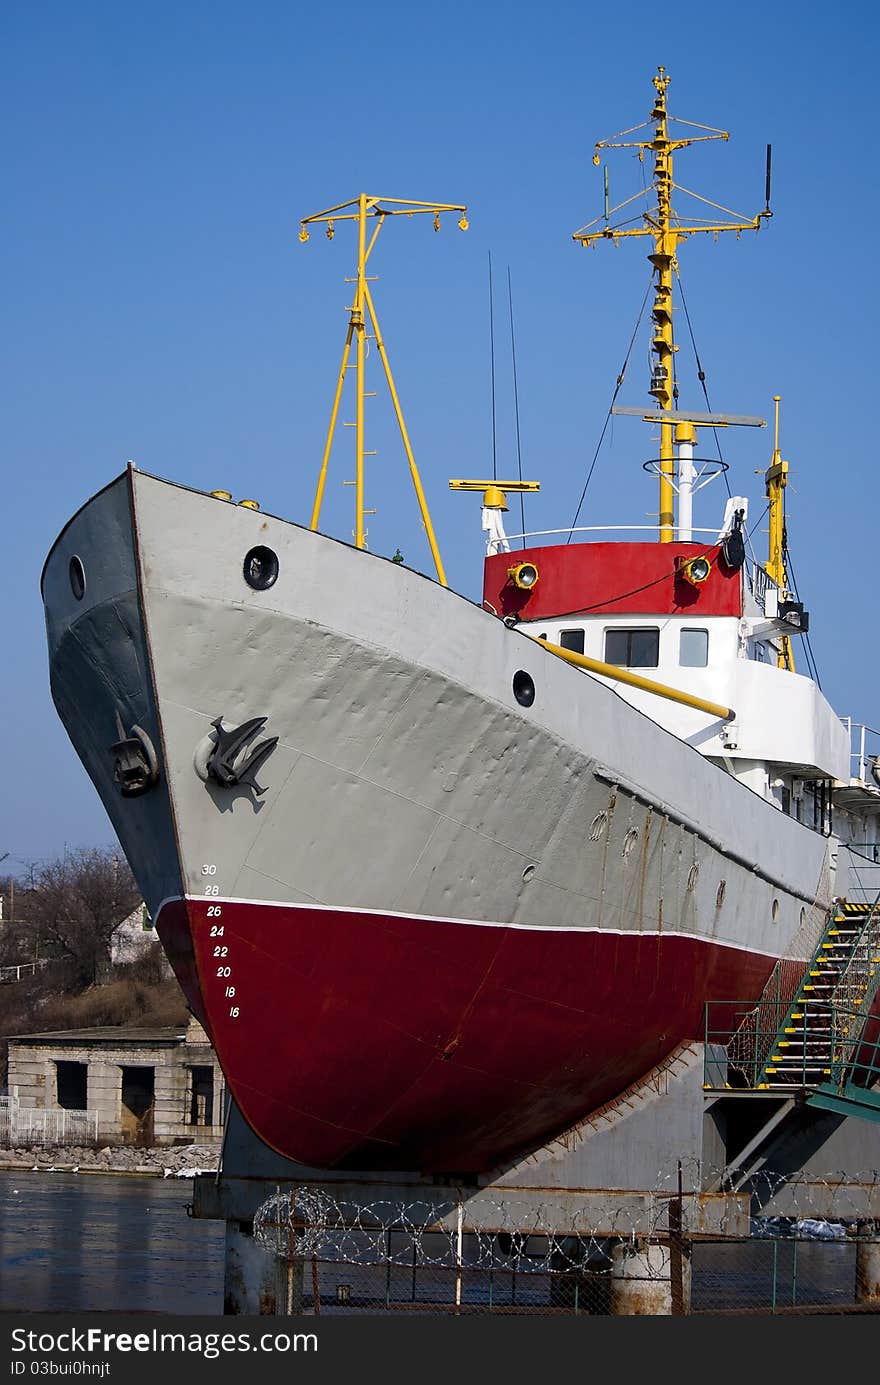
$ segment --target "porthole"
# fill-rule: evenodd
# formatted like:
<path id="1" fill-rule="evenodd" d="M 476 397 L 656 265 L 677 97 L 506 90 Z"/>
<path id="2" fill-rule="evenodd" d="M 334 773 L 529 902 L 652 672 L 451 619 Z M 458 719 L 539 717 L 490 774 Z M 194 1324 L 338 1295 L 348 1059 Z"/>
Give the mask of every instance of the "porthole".
<path id="1" fill-rule="evenodd" d="M 629 855 L 637 843 L 639 836 L 639 830 L 633 827 L 628 829 L 624 837 L 621 854 L 624 858 Z"/>
<path id="2" fill-rule="evenodd" d="M 535 699 L 535 685 L 531 676 L 523 670 L 519 670 L 514 674 L 512 685 L 514 695 L 519 704 L 525 707 L 531 706 Z"/>
<path id="3" fill-rule="evenodd" d="M 257 546 L 248 551 L 244 559 L 243 570 L 244 579 L 252 589 L 260 591 L 270 588 L 277 579 L 279 571 L 279 560 L 274 551 L 264 546 Z"/>
<path id="4" fill-rule="evenodd" d="M 800 927 L 803 928 L 806 922 L 806 910 L 802 907 L 800 911 L 799 920 Z"/>
<path id="5" fill-rule="evenodd" d="M 778 921 L 780 906 L 778 898 L 774 898 L 772 902 L 771 911 L 771 918 L 774 923 Z"/>
<path id="6" fill-rule="evenodd" d="M 721 880 L 717 888 L 716 895 L 716 908 L 720 908 L 723 904 L 726 891 L 726 880 Z"/>
<path id="7" fill-rule="evenodd" d="M 699 874 L 699 867 L 698 863 L 693 863 L 688 872 L 686 887 L 687 892 L 693 892 L 696 886 Z"/>
<path id="8" fill-rule="evenodd" d="M 69 563 L 69 581 L 72 592 L 76 600 L 82 600 L 85 594 L 86 584 L 85 574 L 82 562 L 78 556 L 73 555 Z"/>
<path id="9" fill-rule="evenodd" d="M 534 863 L 530 863 L 523 870 L 522 875 L 522 879 L 525 883 L 532 879 L 538 866 Z"/>

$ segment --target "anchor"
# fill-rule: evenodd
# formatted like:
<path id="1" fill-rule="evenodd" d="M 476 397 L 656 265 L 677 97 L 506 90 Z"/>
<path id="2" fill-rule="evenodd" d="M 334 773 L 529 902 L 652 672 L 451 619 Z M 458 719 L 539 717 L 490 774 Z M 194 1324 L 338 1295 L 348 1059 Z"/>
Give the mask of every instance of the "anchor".
<path id="1" fill-rule="evenodd" d="M 222 715 L 211 723 L 216 733 L 216 744 L 207 761 L 207 773 L 223 787 L 246 785 L 253 788 L 255 794 L 262 795 L 267 789 L 258 785 L 255 777 L 258 770 L 274 749 L 278 742 L 277 736 L 262 741 L 254 747 L 244 760 L 239 760 L 243 751 L 265 725 L 267 720 L 265 716 L 250 719 L 233 730 L 224 730 Z"/>
<path id="2" fill-rule="evenodd" d="M 118 739 L 109 749 L 115 755 L 114 776 L 124 796 L 137 796 L 147 791 L 159 780 L 158 758 L 151 740 L 147 733 L 138 725 L 133 725 L 127 737 L 118 708 L 115 715 Z"/>

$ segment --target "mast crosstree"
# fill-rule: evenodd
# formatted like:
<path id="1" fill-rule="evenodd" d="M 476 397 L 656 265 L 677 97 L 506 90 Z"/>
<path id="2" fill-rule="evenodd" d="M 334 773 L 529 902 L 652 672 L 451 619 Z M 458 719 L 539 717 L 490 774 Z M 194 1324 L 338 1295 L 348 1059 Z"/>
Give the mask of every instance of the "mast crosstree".
<path id="1" fill-rule="evenodd" d="M 650 237 L 655 245 L 648 257 L 654 269 L 654 299 L 652 311 L 652 372 L 649 393 L 656 399 L 658 410 L 670 415 L 674 411 L 676 391 L 674 387 L 673 276 L 677 269 L 677 247 L 689 236 L 700 233 L 719 234 L 725 231 L 759 230 L 763 220 L 772 216 L 769 206 L 770 147 L 768 151 L 765 208 L 752 218 L 746 218 L 674 182 L 672 157 L 678 151 L 696 143 L 729 138 L 729 132 L 669 116 L 666 97 L 670 79 L 662 65 L 653 79 L 655 98 L 649 120 L 596 143 L 593 164 L 600 165 L 602 149 L 637 149 L 640 163 L 650 151 L 655 159 L 651 186 L 609 209 L 607 166 L 605 170 L 605 213 L 573 233 L 572 238 L 586 248 L 603 239 L 616 243 L 626 238 Z M 674 445 L 676 417 L 661 419 L 660 428 L 659 493 L 659 541 L 672 542 L 675 536 L 673 506 L 675 467 Z M 682 218 L 673 207 L 673 190 L 694 198 L 716 214 L 706 218 Z M 656 204 L 642 214 L 643 226 L 633 225 L 630 217 L 613 224 L 612 218 L 652 190 L 656 193 Z M 670 121 L 704 133 L 675 138 L 670 135 Z M 650 138 L 626 139 L 644 130 L 650 131 Z M 683 414 L 677 416 L 679 424 L 696 421 Z"/>

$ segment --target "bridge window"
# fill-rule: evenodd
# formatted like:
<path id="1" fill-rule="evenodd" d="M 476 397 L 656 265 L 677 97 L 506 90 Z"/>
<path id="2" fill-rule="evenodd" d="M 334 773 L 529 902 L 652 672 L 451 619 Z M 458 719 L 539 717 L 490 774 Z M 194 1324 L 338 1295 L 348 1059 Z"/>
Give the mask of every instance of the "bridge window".
<path id="1" fill-rule="evenodd" d="M 679 663 L 681 667 L 706 667 L 708 663 L 708 630 L 684 627 L 680 632 Z"/>
<path id="2" fill-rule="evenodd" d="M 559 640 L 560 646 L 565 649 L 582 654 L 584 653 L 584 647 L 585 637 L 583 628 L 570 628 L 572 629 L 561 630 Z"/>
<path id="3" fill-rule="evenodd" d="M 608 629 L 605 633 L 605 661 L 608 663 L 637 668 L 657 667 L 659 660 L 659 627 L 641 627 L 629 629 Z"/>

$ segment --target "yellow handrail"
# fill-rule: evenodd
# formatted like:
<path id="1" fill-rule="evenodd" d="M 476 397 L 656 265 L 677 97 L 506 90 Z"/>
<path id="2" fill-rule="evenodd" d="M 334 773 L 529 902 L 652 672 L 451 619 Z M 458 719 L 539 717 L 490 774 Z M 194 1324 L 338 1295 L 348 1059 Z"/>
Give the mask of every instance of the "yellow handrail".
<path id="1" fill-rule="evenodd" d="M 627 684 L 706 713 L 723 721 L 735 720 L 734 710 L 686 692 L 638 675 L 623 667 L 603 662 L 567 649 L 541 638 L 536 638 L 536 642 L 573 665 Z"/>

